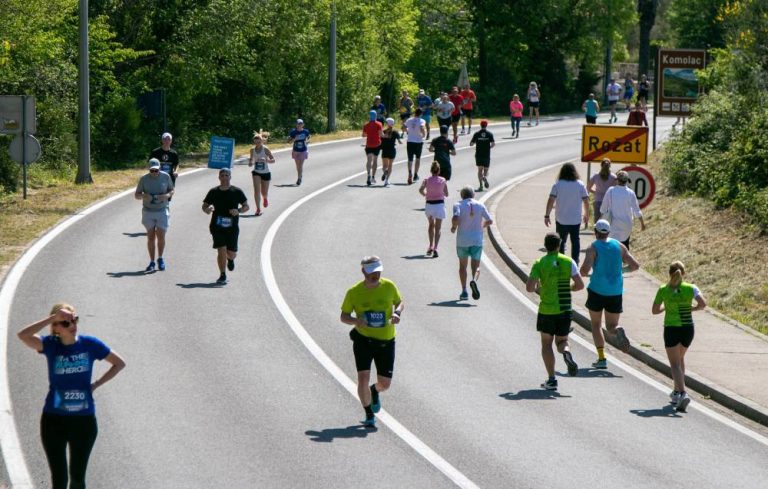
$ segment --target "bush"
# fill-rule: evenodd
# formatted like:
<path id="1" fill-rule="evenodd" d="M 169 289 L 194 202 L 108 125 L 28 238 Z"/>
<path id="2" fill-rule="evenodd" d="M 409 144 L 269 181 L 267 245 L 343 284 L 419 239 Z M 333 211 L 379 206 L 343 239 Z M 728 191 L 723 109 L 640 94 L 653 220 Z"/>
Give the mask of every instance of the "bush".
<path id="1" fill-rule="evenodd" d="M 11 139 L 6 137 L 0 137 L 0 188 L 3 193 L 12 193 L 18 190 L 21 176 L 21 168 L 19 164 L 12 160 L 10 158 L 5 150 Z"/>

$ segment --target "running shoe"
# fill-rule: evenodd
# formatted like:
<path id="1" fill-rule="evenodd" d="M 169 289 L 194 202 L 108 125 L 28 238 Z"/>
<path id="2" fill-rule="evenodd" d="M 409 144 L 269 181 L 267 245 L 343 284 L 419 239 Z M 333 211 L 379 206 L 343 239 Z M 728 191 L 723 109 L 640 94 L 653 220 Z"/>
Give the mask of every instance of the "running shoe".
<path id="1" fill-rule="evenodd" d="M 427 253 L 426 251 L 426 256 L 432 256 L 433 252 L 433 249 L 432 248 L 428 248 Z"/>
<path id="2" fill-rule="evenodd" d="M 154 261 L 151 261 L 147 267 L 145 268 L 145 272 L 151 272 L 155 271 L 155 267 L 156 265 Z"/>
<path id="3" fill-rule="evenodd" d="M 432 255 L 433 258 L 438 258 L 438 250 L 436 249 L 434 249 Z"/>
<path id="4" fill-rule="evenodd" d="M 537 120 L 535 124 L 537 127 L 539 125 L 539 121 Z"/>
<path id="5" fill-rule="evenodd" d="M 476 192 L 480 192 L 484 190 L 483 186 L 481 184 L 476 190 Z"/>
<path id="6" fill-rule="evenodd" d="M 257 215 L 257 217 L 262 215 L 262 211 L 259 209 L 257 209 L 254 214 L 256 217 Z"/>
<path id="7" fill-rule="evenodd" d="M 381 182 L 386 181 L 387 176 L 387 172 L 383 172 L 381 178 Z"/>
<path id="8" fill-rule="evenodd" d="M 233 271 L 235 268 L 235 263 L 233 259 L 227 259 L 227 268 L 229 271 Z"/>
<path id="9" fill-rule="evenodd" d="M 607 359 L 598 359 L 598 360 L 594 362 L 591 364 L 594 369 L 607 369 Z"/>
<path id="10" fill-rule="evenodd" d="M 297 180 L 296 185 L 299 186 L 300 186 L 302 182 L 302 178 L 300 176 Z"/>
<path id="11" fill-rule="evenodd" d="M 371 385 L 370 388 L 372 399 L 371 408 L 374 413 L 378 413 L 381 409 L 381 402 L 380 398 L 379 393 L 374 390 L 374 385 Z"/>
<path id="12" fill-rule="evenodd" d="M 470 280 L 470 287 L 472 291 L 472 298 L 477 301 L 480 297 L 480 293 L 476 281 L 472 280 L 471 282 Z"/>
<path id="13" fill-rule="evenodd" d="M 686 392 L 681 392 L 676 406 L 676 412 L 686 412 L 686 410 L 691 401 L 690 398 Z"/>
<path id="14" fill-rule="evenodd" d="M 527 126 L 531 126 L 533 124 L 529 121 L 527 124 Z"/>
<path id="15" fill-rule="evenodd" d="M 464 290 L 460 293 L 459 300 L 468 300 L 469 296 L 466 290 Z"/>
<path id="16" fill-rule="evenodd" d="M 158 268 L 160 271 L 164 271 L 166 268 L 164 259 L 161 256 L 159 259 L 158 257 L 157 264 Z"/>
<path id="17" fill-rule="evenodd" d="M 413 183 L 412 173 L 409 172 L 409 173 L 408 177 L 407 182 L 409 185 Z"/>
<path id="18" fill-rule="evenodd" d="M 621 327 L 617 327 L 615 332 L 616 336 L 617 346 L 622 352 L 627 353 L 630 351 L 630 342 L 626 335 L 625 330 Z"/>
<path id="19" fill-rule="evenodd" d="M 681 393 L 673 390 L 669 395 L 670 399 L 670 404 L 678 405 L 676 404 L 678 404 Z"/>
<path id="20" fill-rule="evenodd" d="M 390 183 L 388 179 L 386 181 L 385 179 L 383 186 L 385 187 L 389 187 L 390 185 Z"/>
<path id="21" fill-rule="evenodd" d="M 263 200 L 263 205 L 265 208 L 268 207 L 269 203 L 267 197 L 264 197 Z"/>
<path id="22" fill-rule="evenodd" d="M 483 183 L 484 183 L 486 189 L 490 188 L 489 187 L 489 184 L 488 179 L 484 177 L 483 179 Z"/>
<path id="23" fill-rule="evenodd" d="M 225 273 L 221 273 L 219 277 L 216 282 L 218 284 L 222 285 L 227 283 L 227 278 Z"/>
<path id="24" fill-rule="evenodd" d="M 465 133 L 465 129 L 462 128 L 462 130 L 460 132 L 461 135 L 464 135 Z"/>
<path id="25" fill-rule="evenodd" d="M 371 428 L 375 428 L 376 424 L 375 416 L 370 416 L 372 417 L 366 417 L 366 419 L 361 422 L 363 426 Z"/>
<path id="26" fill-rule="evenodd" d="M 509 137 L 514 138 L 515 136 L 515 131 L 512 131 L 511 136 Z"/>
<path id="27" fill-rule="evenodd" d="M 371 186 L 371 176 L 368 176 L 367 179 L 367 186 Z"/>
<path id="28" fill-rule="evenodd" d="M 576 376 L 578 373 L 578 366 L 574 360 L 570 351 L 565 351 L 563 354 L 564 360 L 567 366 L 569 376 Z"/>
<path id="29" fill-rule="evenodd" d="M 519 132 L 518 132 L 515 137 L 515 138 L 519 138 Z"/>
<path id="30" fill-rule="evenodd" d="M 558 383 L 556 379 L 548 379 L 540 385 L 540 386 L 546 390 L 550 390 L 555 391 L 558 387 Z"/>
<path id="31" fill-rule="evenodd" d="M 418 173 L 414 173 L 413 180 L 414 181 L 418 181 L 419 179 Z"/>

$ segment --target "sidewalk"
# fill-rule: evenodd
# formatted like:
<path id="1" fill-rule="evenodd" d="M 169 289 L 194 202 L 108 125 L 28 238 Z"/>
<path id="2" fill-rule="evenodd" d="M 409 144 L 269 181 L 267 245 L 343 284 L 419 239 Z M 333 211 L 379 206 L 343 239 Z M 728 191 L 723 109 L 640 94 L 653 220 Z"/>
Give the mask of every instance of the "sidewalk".
<path id="1" fill-rule="evenodd" d="M 768 337 L 709 309 L 694 313 L 695 340 L 686 356 L 687 384 L 691 389 L 763 425 L 768 426 L 768 392 L 765 381 L 768 376 Z M 559 171 L 559 166 L 544 171 L 507 189 L 491 199 L 489 207 L 496 223 L 489 229 L 490 239 L 499 254 L 521 280 L 525 281 L 534 261 L 545 253 L 543 239 L 546 233 L 554 230 L 554 221 L 551 228 L 546 227 L 543 220 L 547 198 Z M 642 270 L 625 274 L 622 323 L 632 343 L 630 355 L 669 376 L 669 369 L 663 342 L 662 316 L 651 315 L 651 307 L 660 282 Z M 584 308 L 587 289 L 574 293 L 574 321 L 590 331 L 588 311 Z M 591 227 L 581 232 L 581 255 L 594 239 Z M 582 180 L 586 181 L 587 163 L 576 163 Z M 592 165 L 593 172 L 600 168 Z M 616 350 L 615 355 L 624 355 Z"/>

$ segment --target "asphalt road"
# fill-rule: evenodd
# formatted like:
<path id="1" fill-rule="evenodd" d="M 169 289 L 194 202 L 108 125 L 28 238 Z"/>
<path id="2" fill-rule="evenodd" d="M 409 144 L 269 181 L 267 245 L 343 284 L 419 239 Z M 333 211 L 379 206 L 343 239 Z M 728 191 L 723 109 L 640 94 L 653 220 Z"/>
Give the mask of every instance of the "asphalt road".
<path id="1" fill-rule="evenodd" d="M 81 333 L 97 335 L 127 360 L 128 368 L 95 394 L 100 433 L 89 467 L 90 488 L 410 487 L 622 488 L 675 487 L 683 488 L 766 487 L 766 445 L 694 409 L 680 416 L 668 407 L 666 393 L 623 370 L 597 371 L 588 368 L 595 354 L 577 343 L 572 345 L 580 376 L 569 378 L 559 357 L 560 392 L 545 392 L 538 386 L 545 377 L 533 312 L 488 272 L 480 279 L 481 300 L 457 302 L 459 288 L 453 236 L 444 224 L 440 259 L 426 259 L 426 221 L 417 185 L 405 186 L 406 166 L 397 164 L 390 188 L 365 187 L 364 166 L 364 153 L 358 140 L 325 145 L 311 145 L 303 186 L 294 187 L 295 171 L 289 152 L 277 153 L 269 206 L 263 216 L 241 218 L 240 252 L 227 286 L 215 286 L 218 270 L 200 203 L 208 189 L 217 184 L 216 171 L 204 170 L 181 177 L 172 204 L 166 271 L 144 275 L 147 257 L 139 202 L 126 195 L 67 228 L 40 252 L 21 279 L 11 308 L 7 360 L 13 409 L 27 468 L 36 487 L 48 487 L 48 471 L 39 439 L 39 418 L 47 387 L 45 361 L 14 338 L 16 330 L 45 315 L 51 304 L 64 299 L 79 308 Z M 339 322 L 339 308 L 347 288 L 360 279 L 359 259 L 371 253 L 383 257 L 384 275 L 399 285 L 406 307 L 397 340 L 397 358 L 392 390 L 382 395 L 384 410 L 376 431 L 361 428 L 362 409 L 350 390 L 356 377 L 347 327 Z M 499 143 L 492 153 L 491 186 L 541 167 L 579 157 L 582 118 L 567 118 L 522 128 L 522 138 L 510 141 L 508 126 L 492 127 Z M 473 150 L 460 150 L 454 161 L 450 206 L 464 183 L 476 185 Z M 237 165 L 232 180 L 253 199 L 248 168 Z M 423 159 L 421 175 L 426 177 L 431 158 Z M 397 162 L 406 155 L 402 144 Z"/>

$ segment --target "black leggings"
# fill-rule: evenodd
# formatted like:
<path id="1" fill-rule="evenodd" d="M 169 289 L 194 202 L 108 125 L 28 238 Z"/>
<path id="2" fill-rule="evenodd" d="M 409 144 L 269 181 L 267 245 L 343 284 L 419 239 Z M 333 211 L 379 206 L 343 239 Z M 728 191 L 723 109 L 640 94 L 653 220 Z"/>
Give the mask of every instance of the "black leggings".
<path id="1" fill-rule="evenodd" d="M 72 480 L 69 489 L 85 489 L 86 470 L 90 454 L 98 434 L 97 422 L 95 416 L 68 416 L 43 413 L 40 424 L 41 428 L 41 437 L 51 473 L 52 489 L 67 489 L 69 476 Z M 69 469 L 67 463 L 67 445 L 69 445 L 70 456 Z"/>

